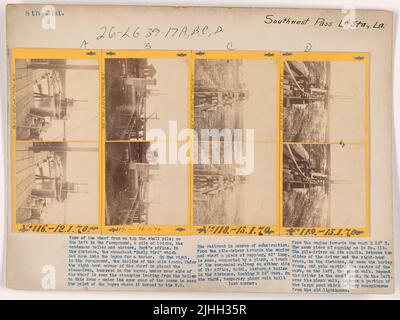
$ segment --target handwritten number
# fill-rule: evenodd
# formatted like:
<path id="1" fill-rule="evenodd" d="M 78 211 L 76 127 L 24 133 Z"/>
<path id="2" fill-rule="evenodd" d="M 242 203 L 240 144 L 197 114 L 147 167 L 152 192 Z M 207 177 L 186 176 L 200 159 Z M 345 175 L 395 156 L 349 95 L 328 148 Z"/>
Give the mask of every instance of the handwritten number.
<path id="1" fill-rule="evenodd" d="M 138 27 L 134 30 L 133 35 L 134 36 L 132 37 L 137 38 L 140 36 L 140 32 L 139 31 L 140 27 Z"/>
<path id="2" fill-rule="evenodd" d="M 157 37 L 161 35 L 165 38 L 178 38 L 187 39 L 191 37 L 209 37 L 222 32 L 223 28 L 219 25 L 212 31 L 209 25 L 204 25 L 203 26 L 197 25 L 190 28 L 186 25 L 184 26 L 174 27 L 170 27 L 166 30 L 155 27 L 146 27 L 144 33 L 140 31 L 141 26 L 139 26 L 134 29 L 128 26 L 123 29 L 118 29 L 114 26 L 101 26 L 95 40 L 109 39 L 113 39 L 117 38 L 120 39 L 137 38 L 141 37 L 148 39 Z M 86 48 L 89 42 L 85 40 L 82 40 L 80 48 Z M 231 42 L 227 44 L 227 50 L 234 50 L 233 44 Z"/>
<path id="3" fill-rule="evenodd" d="M 116 33 L 114 30 L 115 28 L 116 27 L 112 26 L 109 31 L 109 38 L 111 39 L 115 37 Z"/>
<path id="4" fill-rule="evenodd" d="M 105 36 L 106 30 L 107 32 L 107 27 L 105 26 L 104 26 L 99 29 L 104 31 L 98 36 L 97 37 L 96 39 L 99 40 L 104 38 Z"/>
<path id="5" fill-rule="evenodd" d="M 148 31 L 146 35 L 145 34 L 145 38 L 149 38 L 152 34 L 152 28 L 148 28 Z"/>

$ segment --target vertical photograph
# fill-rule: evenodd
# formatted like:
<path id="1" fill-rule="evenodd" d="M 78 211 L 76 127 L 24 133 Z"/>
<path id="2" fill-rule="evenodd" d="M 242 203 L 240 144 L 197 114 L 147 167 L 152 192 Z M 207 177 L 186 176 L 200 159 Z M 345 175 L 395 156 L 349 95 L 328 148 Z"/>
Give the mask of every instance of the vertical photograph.
<path id="1" fill-rule="evenodd" d="M 238 170 L 239 166 L 235 163 L 223 164 L 224 152 L 230 152 L 224 148 L 228 145 L 221 143 L 218 148 L 221 159 L 220 165 L 211 160 L 217 149 L 210 141 L 210 161 L 206 164 L 194 164 L 193 208 L 194 218 L 194 225 L 277 225 L 277 191 L 276 144 L 259 143 L 254 145 L 254 154 L 246 155 L 248 171 L 244 174 Z"/>
<path id="2" fill-rule="evenodd" d="M 357 61 L 284 61 L 283 96 L 283 142 L 338 142 L 342 141 L 363 142 L 366 138 L 366 82 L 365 63 Z"/>
<path id="3" fill-rule="evenodd" d="M 346 228 L 357 227 L 366 227 L 366 162 L 365 147 L 361 144 L 344 145 L 336 144 L 283 144 L 283 227 L 342 227 Z"/>
<path id="4" fill-rule="evenodd" d="M 106 203 L 105 226 L 166 225 L 184 225 L 188 223 L 188 170 L 186 165 L 170 164 L 159 164 L 157 160 L 157 151 L 152 149 L 151 142 L 106 142 L 105 183 Z"/>
<path id="5" fill-rule="evenodd" d="M 275 142 L 277 138 L 276 130 L 277 126 L 277 64 L 276 60 L 256 59 L 195 59 L 194 96 L 194 127 L 200 139 L 202 130 L 216 129 L 220 130 L 227 129 L 234 130 L 238 129 L 242 130 L 249 129 L 254 130 L 254 139 L 258 142 Z"/>
<path id="6" fill-rule="evenodd" d="M 147 132 L 153 129 L 159 129 L 168 134 L 170 120 L 176 122 L 178 130 L 188 128 L 188 64 L 186 59 L 178 58 L 132 58 L 122 59 L 105 59 L 105 84 L 106 106 L 106 140 L 138 140 L 143 141 L 147 139 Z"/>
<path id="7" fill-rule="evenodd" d="M 16 224 L 98 224 L 99 210 L 99 193 L 98 170 L 99 157 L 98 152 L 98 145 L 94 143 L 48 142 L 16 142 L 15 174 L 16 218 Z"/>
<path id="8" fill-rule="evenodd" d="M 85 140 L 98 140 L 99 128 L 99 80 L 98 61 L 94 59 L 79 60 L 61 59 L 15 59 L 15 96 L 16 140 L 45 140 L 62 141 Z"/>

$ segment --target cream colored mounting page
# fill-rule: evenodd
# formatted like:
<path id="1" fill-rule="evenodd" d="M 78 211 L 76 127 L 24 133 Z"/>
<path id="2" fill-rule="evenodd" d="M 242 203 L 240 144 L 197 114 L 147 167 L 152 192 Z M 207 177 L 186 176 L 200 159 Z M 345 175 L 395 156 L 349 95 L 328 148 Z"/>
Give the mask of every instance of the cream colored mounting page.
<path id="1" fill-rule="evenodd" d="M 7 6 L 8 109 L 9 144 L 7 274 L 7 287 L 19 289 L 84 290 L 188 290 L 303 293 L 389 293 L 393 291 L 392 178 L 391 164 L 392 14 L 386 11 L 246 8 L 184 8 L 170 7 L 21 5 Z"/>

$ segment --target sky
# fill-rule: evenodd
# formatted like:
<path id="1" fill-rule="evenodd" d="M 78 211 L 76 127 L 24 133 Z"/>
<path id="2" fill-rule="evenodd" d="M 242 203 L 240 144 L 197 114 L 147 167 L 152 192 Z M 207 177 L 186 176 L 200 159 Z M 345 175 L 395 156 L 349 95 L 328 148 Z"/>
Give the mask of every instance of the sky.
<path id="1" fill-rule="evenodd" d="M 98 224 L 99 210 L 99 191 L 98 152 L 67 152 L 67 161 L 66 176 L 65 178 L 68 182 L 85 183 L 89 184 L 80 187 L 88 193 L 78 193 L 70 194 L 68 200 L 62 203 L 55 202 L 48 208 L 48 212 L 45 217 L 47 223 L 78 224 Z M 96 143 L 80 143 L 69 143 L 69 146 L 76 147 L 97 147 Z"/>
<path id="2" fill-rule="evenodd" d="M 149 59 L 148 63 L 153 65 L 157 71 L 154 77 L 158 82 L 155 86 L 148 86 L 149 89 L 158 90 L 158 95 L 150 96 L 147 100 L 146 110 L 148 116 L 156 111 L 159 120 L 149 120 L 147 123 L 147 130 L 154 128 L 158 128 L 164 130 L 168 137 L 169 120 L 173 120 L 178 122 L 178 130 L 184 129 L 188 127 L 188 67 L 186 59 L 161 58 L 157 59 Z"/>
<path id="3" fill-rule="evenodd" d="M 155 174 L 149 184 L 149 201 L 152 202 L 148 209 L 149 219 L 149 224 L 172 225 L 188 224 L 188 199 L 189 195 L 188 182 L 188 167 L 184 165 L 175 164 L 177 165 L 160 165 L 158 170 L 150 170 L 151 174 Z"/>
<path id="4" fill-rule="evenodd" d="M 365 64 L 357 62 L 336 61 L 331 63 L 330 87 L 329 114 L 329 140 L 332 142 L 344 141 L 353 142 L 363 142 L 365 139 L 365 99 L 366 86 L 365 77 Z"/>
<path id="5" fill-rule="evenodd" d="M 78 107 L 72 112 L 71 116 L 67 122 L 67 140 L 98 140 L 99 104 L 99 74 L 97 70 L 66 70 L 66 83 L 65 94 L 67 98 L 72 98 L 80 100 L 88 100 L 88 102 L 76 102 L 74 106 Z M 63 120 L 53 120 L 53 124 L 43 136 L 43 140 L 59 140 L 63 138 Z M 97 60 L 92 59 L 90 60 L 67 60 L 67 64 L 91 65 L 98 64 Z"/>
<path id="6" fill-rule="evenodd" d="M 243 102 L 244 124 L 245 129 L 255 129 L 255 140 L 261 142 L 275 142 L 277 139 L 276 129 L 277 123 L 277 62 L 274 60 L 244 59 L 241 69 L 241 82 L 245 83 L 245 88 L 249 93 L 248 99 Z"/>
<path id="7" fill-rule="evenodd" d="M 339 145 L 331 145 L 331 180 L 335 181 L 331 185 L 330 214 L 331 226 L 338 227 L 366 227 L 366 165 L 366 151 L 363 145 L 354 144 L 343 147 Z"/>

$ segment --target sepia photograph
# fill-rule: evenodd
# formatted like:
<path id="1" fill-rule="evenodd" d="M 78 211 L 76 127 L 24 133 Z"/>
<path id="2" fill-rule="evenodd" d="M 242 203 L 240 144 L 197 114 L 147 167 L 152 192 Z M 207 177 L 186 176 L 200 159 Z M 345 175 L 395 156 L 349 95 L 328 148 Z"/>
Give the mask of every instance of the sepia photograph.
<path id="1" fill-rule="evenodd" d="M 277 211 L 277 193 L 276 144 L 259 143 L 254 145 L 254 152 L 253 167 L 250 173 L 245 175 L 238 173 L 238 164 L 223 164 L 223 160 L 219 164 L 215 164 L 210 160 L 210 164 L 194 164 L 194 183 L 193 198 L 194 220 L 194 225 L 277 225 L 276 215 Z M 223 158 L 224 145 L 220 144 L 221 150 L 220 156 Z"/>
<path id="2" fill-rule="evenodd" d="M 106 204 L 106 213 L 105 222 L 106 226 L 121 225 L 182 225 L 188 223 L 188 169 L 186 165 L 172 164 L 159 164 L 157 160 L 157 151 L 153 149 L 151 143 L 147 142 L 106 142 L 105 180 Z"/>
<path id="3" fill-rule="evenodd" d="M 366 227 L 366 168 L 365 147 L 361 144 L 344 145 L 338 144 L 283 144 L 283 227 Z"/>
<path id="4" fill-rule="evenodd" d="M 81 60 L 57 59 L 16 59 L 15 64 L 16 128 L 16 140 L 51 140 L 62 141 L 85 140 L 98 140 L 99 131 L 99 80 L 98 61 L 93 59 Z"/>
<path id="5" fill-rule="evenodd" d="M 365 130 L 366 108 L 366 83 L 365 64 L 360 62 L 344 61 L 284 61 L 283 98 L 283 136 L 284 142 L 332 142 L 349 141 L 363 142 L 366 138 Z"/>
<path id="6" fill-rule="evenodd" d="M 195 64 L 194 105 L 194 127 L 200 138 L 202 129 L 242 129 L 254 129 L 254 140 L 260 142 L 275 142 L 277 138 L 277 64 L 276 60 L 250 59 L 196 59 Z"/>
<path id="7" fill-rule="evenodd" d="M 186 59 L 164 58 L 147 59 L 143 58 L 129 58 L 127 59 L 105 59 L 106 122 L 106 140 L 147 140 L 147 132 L 153 129 L 159 129 L 167 134 L 170 121 L 176 121 L 178 131 L 188 127 L 188 68 Z"/>
<path id="8" fill-rule="evenodd" d="M 15 188 L 16 196 L 16 222 L 20 224 L 98 224 L 99 210 L 98 145 L 94 143 L 48 142 L 16 142 Z"/>

